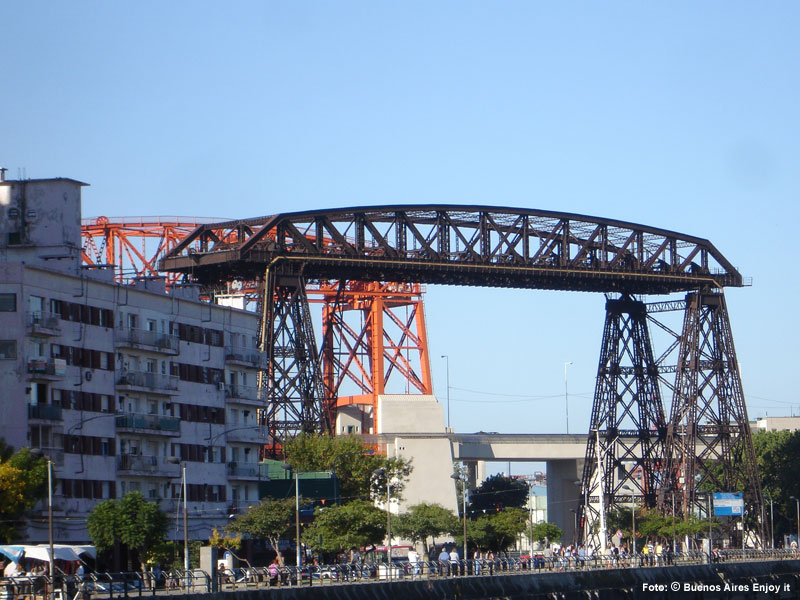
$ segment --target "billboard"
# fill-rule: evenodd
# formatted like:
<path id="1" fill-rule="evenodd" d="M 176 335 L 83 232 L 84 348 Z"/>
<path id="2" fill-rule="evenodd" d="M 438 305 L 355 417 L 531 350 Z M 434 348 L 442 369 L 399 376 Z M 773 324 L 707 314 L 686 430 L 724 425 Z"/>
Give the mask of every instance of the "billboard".
<path id="1" fill-rule="evenodd" d="M 744 503 L 742 493 L 713 493 L 713 516 L 743 516 L 744 510 Z"/>

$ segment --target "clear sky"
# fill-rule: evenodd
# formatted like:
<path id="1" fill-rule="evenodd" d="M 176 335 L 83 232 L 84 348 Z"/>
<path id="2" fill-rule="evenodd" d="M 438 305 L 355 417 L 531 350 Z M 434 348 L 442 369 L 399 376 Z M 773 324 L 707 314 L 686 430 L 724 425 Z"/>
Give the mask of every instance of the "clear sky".
<path id="1" fill-rule="evenodd" d="M 535 2 L 406 1 L 112 2 L 5 1 L 1 3 L 0 162 L 12 178 L 65 176 L 91 183 L 84 193 L 84 216 L 183 215 L 238 218 L 304 209 L 390 203 L 476 203 L 558 210 L 639 222 L 709 238 L 754 285 L 727 293 L 751 417 L 800 411 L 796 389 L 798 340 L 796 253 L 800 143 L 798 77 L 800 4 L 793 2 Z M 602 295 L 428 286 L 426 305 L 436 392 L 445 399 L 445 353 L 450 357 L 452 425 L 459 431 L 564 432 L 564 363 L 569 360 L 570 432 L 587 431 L 604 316 Z"/>

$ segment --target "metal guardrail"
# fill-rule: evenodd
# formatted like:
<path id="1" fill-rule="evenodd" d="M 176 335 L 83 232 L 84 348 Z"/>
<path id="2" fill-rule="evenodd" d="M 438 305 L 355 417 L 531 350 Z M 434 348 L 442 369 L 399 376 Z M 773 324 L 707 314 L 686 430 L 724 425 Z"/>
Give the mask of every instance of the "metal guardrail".
<path id="1" fill-rule="evenodd" d="M 547 572 L 597 570 L 629 568 L 656 568 L 679 565 L 707 564 L 710 556 L 701 552 L 645 554 L 613 556 L 609 555 L 587 557 L 534 555 L 528 557 L 449 561 L 395 561 L 390 565 L 384 562 L 272 567 L 246 567 L 222 570 L 213 578 L 201 570 L 152 572 L 98 573 L 86 575 L 56 575 L 54 588 L 46 575 L 24 576 L 0 579 L 0 598 L 16 598 L 27 597 L 31 600 L 45 600 L 53 597 L 51 590 L 61 590 L 60 596 L 68 600 L 82 600 L 165 596 L 191 593 L 200 594 L 212 592 L 283 587 L 360 584 L 401 580 L 407 581 L 462 577 L 509 576 Z M 798 552 L 789 550 L 724 550 L 716 562 L 747 562 L 754 561 L 800 559 Z"/>

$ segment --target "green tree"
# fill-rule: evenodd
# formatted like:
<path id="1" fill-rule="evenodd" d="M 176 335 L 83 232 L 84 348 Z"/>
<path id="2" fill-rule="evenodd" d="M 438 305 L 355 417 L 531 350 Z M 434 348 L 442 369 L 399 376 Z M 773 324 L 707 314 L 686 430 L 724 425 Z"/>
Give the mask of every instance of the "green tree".
<path id="1" fill-rule="evenodd" d="M 553 523 L 549 522 L 542 522 L 533 525 L 532 527 L 528 528 L 528 534 L 527 536 L 531 542 L 537 542 L 547 544 L 560 540 L 563 534 L 563 530 Z"/>
<path id="2" fill-rule="evenodd" d="M 641 541 L 651 538 L 658 538 L 673 539 L 673 522 L 671 514 L 667 515 L 660 513 L 657 509 L 637 507 L 635 515 L 637 550 L 641 550 Z M 631 507 L 618 506 L 607 513 L 606 518 L 608 532 L 621 531 L 628 542 L 632 544 L 633 517 Z M 674 533 L 676 538 L 687 536 L 692 537 L 708 533 L 709 524 L 708 520 L 691 516 L 685 520 L 676 517 L 674 525 Z M 711 527 L 716 527 L 719 523 L 714 521 Z"/>
<path id="3" fill-rule="evenodd" d="M 234 520 L 227 528 L 228 532 L 243 534 L 253 538 L 267 540 L 276 554 L 280 565 L 284 565 L 284 558 L 279 548 L 279 541 L 282 537 L 290 535 L 291 527 L 294 521 L 295 509 L 295 498 L 286 498 L 278 500 L 268 499 L 257 505 L 250 506 L 246 512 L 238 516 Z"/>
<path id="4" fill-rule="evenodd" d="M 364 500 L 355 500 L 341 506 L 321 507 L 316 509 L 314 522 L 306 528 L 303 534 L 303 540 L 310 547 L 320 552 L 327 553 L 334 553 L 346 550 L 354 546 L 358 548 L 364 546 L 378 543 L 386 536 L 386 513 L 374 506 L 371 502 Z"/>
<path id="5" fill-rule="evenodd" d="M 526 530 L 528 515 L 524 509 L 511 507 L 505 508 L 498 512 L 487 513 L 468 523 L 468 538 L 482 550 L 488 550 L 501 551 L 505 550 L 515 542 L 520 533 Z"/>
<path id="6" fill-rule="evenodd" d="M 797 459 L 800 454 L 800 431 L 787 431 L 757 431 L 752 437 L 761 483 L 767 506 L 765 515 L 769 521 L 770 514 L 769 500 L 772 499 L 774 520 L 775 539 L 780 540 L 784 535 L 796 533 L 795 503 L 790 498 L 791 496 L 800 497 L 800 463 Z"/>
<path id="7" fill-rule="evenodd" d="M 383 462 L 381 466 L 377 471 L 373 473 L 370 479 L 370 497 L 375 500 L 385 503 L 387 499 L 387 481 L 388 483 L 388 490 L 392 500 L 398 501 L 403 498 L 403 492 L 409 476 L 413 468 L 410 462 L 400 457 L 393 457 L 389 458 L 383 458 Z"/>
<path id="8" fill-rule="evenodd" d="M 356 436 L 335 436 L 305 433 L 285 441 L 284 450 L 287 462 L 295 469 L 301 471 L 334 471 L 338 482 L 339 496 L 344 503 L 354 499 L 366 499 L 371 497 L 371 487 L 373 483 L 373 472 L 380 468 L 386 469 L 393 473 L 398 471 L 402 472 L 402 467 L 409 467 L 409 463 L 401 459 L 390 459 L 374 454 L 374 450 Z M 397 492 L 403 491 L 399 486 Z"/>
<path id="9" fill-rule="evenodd" d="M 461 525 L 457 517 L 450 511 L 438 504 L 421 503 L 409 507 L 408 511 L 400 515 L 392 521 L 393 535 L 407 539 L 415 543 L 420 542 L 424 545 L 425 554 L 429 554 L 430 548 L 428 544 L 428 538 L 432 538 L 432 543 L 436 543 L 435 537 L 445 534 L 455 534 L 461 531 Z"/>
<path id="10" fill-rule="evenodd" d="M 163 542 L 166 536 L 169 517 L 155 503 L 146 501 L 140 492 L 129 492 L 118 500 L 107 500 L 96 505 L 87 516 L 87 529 L 94 544 L 100 551 L 115 550 L 118 545 L 126 547 L 139 557 L 143 570 L 147 550 Z M 129 564 L 134 556 L 128 554 Z"/>
<path id="11" fill-rule="evenodd" d="M 522 508 L 528 500 L 529 486 L 524 480 L 512 478 L 500 474 L 496 474 L 486 479 L 470 496 L 467 509 L 469 518 L 474 518 L 493 512 L 498 512 L 506 508 Z"/>
<path id="12" fill-rule="evenodd" d="M 16 452 L 2 440 L 0 440 L 0 543 L 9 543 L 18 537 L 17 528 L 22 522 L 25 511 L 34 507 L 36 503 L 46 495 L 47 487 L 47 459 L 33 456 L 28 448 L 23 448 Z"/>

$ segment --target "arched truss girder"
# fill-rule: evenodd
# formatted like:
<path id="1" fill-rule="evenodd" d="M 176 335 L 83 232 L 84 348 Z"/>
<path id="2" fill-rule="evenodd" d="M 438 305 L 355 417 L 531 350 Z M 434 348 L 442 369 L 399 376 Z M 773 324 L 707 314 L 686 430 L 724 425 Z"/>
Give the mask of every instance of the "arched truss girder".
<path id="1" fill-rule="evenodd" d="M 652 227 L 608 219 L 549 211 L 479 206 L 381 206 L 301 212 L 201 225 L 168 253 L 161 263 L 161 269 L 178 272 L 209 286 L 232 277 L 251 279 L 262 272 L 265 264 L 281 261 L 292 264 L 309 279 L 344 279 L 368 281 L 401 281 L 501 287 L 652 294 L 743 285 L 742 276 L 708 240 Z"/>

